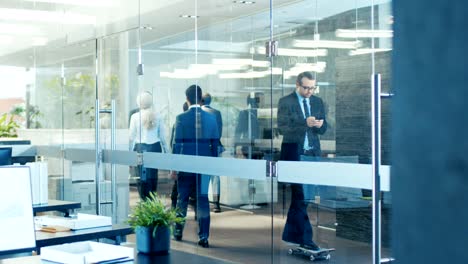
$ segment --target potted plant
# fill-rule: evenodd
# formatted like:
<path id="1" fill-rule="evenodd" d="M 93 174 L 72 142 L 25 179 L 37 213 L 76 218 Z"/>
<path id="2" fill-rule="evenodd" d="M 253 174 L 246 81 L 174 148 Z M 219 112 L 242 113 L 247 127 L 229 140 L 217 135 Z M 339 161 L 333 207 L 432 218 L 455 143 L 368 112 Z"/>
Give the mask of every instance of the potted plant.
<path id="1" fill-rule="evenodd" d="M 170 248 L 171 227 L 176 223 L 180 223 L 185 220 L 181 217 L 177 217 L 176 210 L 166 206 L 164 197 L 159 197 L 156 192 L 151 192 L 149 196 L 142 200 L 137 204 L 129 218 L 128 223 L 134 229 L 136 236 L 137 251 L 148 254 L 167 254 Z"/>

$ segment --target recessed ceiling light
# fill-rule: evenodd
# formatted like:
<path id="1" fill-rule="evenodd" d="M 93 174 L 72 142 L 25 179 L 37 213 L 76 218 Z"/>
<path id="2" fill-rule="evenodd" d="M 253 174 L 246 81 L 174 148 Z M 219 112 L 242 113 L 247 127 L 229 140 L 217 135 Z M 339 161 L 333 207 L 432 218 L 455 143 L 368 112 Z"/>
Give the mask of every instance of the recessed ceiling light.
<path id="1" fill-rule="evenodd" d="M 199 16 L 192 15 L 182 14 L 184 15 L 180 15 L 179 17 L 184 18 L 199 18 Z"/>
<path id="2" fill-rule="evenodd" d="M 143 25 L 139 28 L 146 30 L 151 30 L 154 28 L 150 25 Z"/>
<path id="3" fill-rule="evenodd" d="M 254 1 L 233 1 L 233 3 L 244 4 L 253 4 L 256 2 Z"/>

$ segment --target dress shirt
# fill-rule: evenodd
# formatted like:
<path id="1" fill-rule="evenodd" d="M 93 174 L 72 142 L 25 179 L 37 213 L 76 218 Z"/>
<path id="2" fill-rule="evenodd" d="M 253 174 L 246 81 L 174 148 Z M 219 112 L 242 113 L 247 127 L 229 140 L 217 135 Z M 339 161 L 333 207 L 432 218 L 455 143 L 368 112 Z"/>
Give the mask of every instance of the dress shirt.
<path id="1" fill-rule="evenodd" d="M 297 98 L 298 96 L 298 101 L 302 111 L 305 120 L 308 116 L 310 116 L 310 102 L 309 98 L 306 98 L 302 96 L 298 93 L 296 91 Z M 304 146 L 303 144 L 304 151 L 310 150 L 308 137 L 307 132 L 306 132 L 304 136 Z M 308 109 L 304 109 L 304 105 L 303 101 L 305 100 L 306 102 L 306 106 L 307 104 Z M 308 110 L 308 113 L 306 114 L 305 110 Z"/>

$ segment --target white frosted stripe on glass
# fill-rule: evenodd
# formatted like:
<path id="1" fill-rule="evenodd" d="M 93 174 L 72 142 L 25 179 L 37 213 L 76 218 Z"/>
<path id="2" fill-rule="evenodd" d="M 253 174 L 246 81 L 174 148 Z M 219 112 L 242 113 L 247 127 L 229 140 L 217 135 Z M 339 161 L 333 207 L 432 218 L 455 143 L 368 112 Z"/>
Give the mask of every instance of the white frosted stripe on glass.
<path id="1" fill-rule="evenodd" d="M 299 183 L 321 185 L 347 187 L 353 188 L 372 189 L 372 166 L 369 164 L 354 164 L 346 163 L 324 162 L 306 162 L 280 161 L 277 164 L 278 181 L 282 182 Z M 381 191 L 390 191 L 390 166 L 381 166 Z"/>
<path id="2" fill-rule="evenodd" d="M 86 162 L 90 162 L 95 163 L 96 159 L 95 149 L 66 149 L 65 152 L 64 159 L 68 160 Z"/>
<path id="3" fill-rule="evenodd" d="M 195 156 L 189 155 L 167 154 L 144 152 L 143 155 L 143 161 L 146 167 L 162 169 L 188 172 L 212 175 L 226 176 L 240 178 L 262 180 L 266 180 L 266 160 L 260 160 L 238 159 L 231 158 L 211 157 Z"/>
<path id="4" fill-rule="evenodd" d="M 126 165 L 133 166 L 137 165 L 138 161 L 137 152 L 131 151 L 108 150 L 107 150 L 103 150 L 103 163 L 112 163 L 122 165 Z"/>
<path id="5" fill-rule="evenodd" d="M 36 153 L 38 156 L 42 156 L 52 158 L 62 158 L 62 151 L 60 146 L 36 146 Z"/>
<path id="6" fill-rule="evenodd" d="M 391 183 L 390 179 L 391 173 L 391 166 L 387 165 L 381 165 L 380 169 L 381 185 L 381 190 L 384 191 L 390 191 L 391 187 Z"/>
<path id="7" fill-rule="evenodd" d="M 32 145 L 0 145 L 0 148 L 12 147 L 12 157 L 25 157 L 36 156 L 36 151 L 37 153 L 36 147 Z"/>

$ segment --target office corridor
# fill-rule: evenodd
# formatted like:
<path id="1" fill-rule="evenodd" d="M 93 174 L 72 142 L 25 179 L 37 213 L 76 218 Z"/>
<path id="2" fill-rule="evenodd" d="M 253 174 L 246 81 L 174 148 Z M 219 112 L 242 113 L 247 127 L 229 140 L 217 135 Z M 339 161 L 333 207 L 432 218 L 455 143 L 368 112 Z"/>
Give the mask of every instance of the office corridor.
<path id="1" fill-rule="evenodd" d="M 197 236 L 198 226 L 194 218 L 194 211 L 189 208 L 183 240 L 179 242 L 172 239 L 171 244 L 174 257 L 161 257 L 162 262 L 175 263 L 181 252 L 188 253 L 193 263 L 206 263 L 208 256 L 215 263 L 310 263 L 309 258 L 289 255 L 287 250 L 292 247 L 280 239 L 285 220 L 281 213 L 275 213 L 273 220 L 273 230 L 271 230 L 272 219 L 269 215 L 271 208 L 267 205 L 263 205 L 261 209 L 253 210 L 244 210 L 223 206 L 221 213 L 211 213 L 210 248 L 205 249 L 197 246 L 198 237 Z M 335 231 L 328 229 L 315 227 L 315 209 L 309 208 L 309 215 L 314 226 L 314 239 L 323 247 L 337 248 L 331 255 L 331 259 L 327 261 L 321 261 L 321 263 L 332 263 L 361 264 L 372 263 L 372 249 L 370 244 L 337 237 Z M 135 187 L 131 187 L 131 205 L 139 200 L 138 195 Z M 170 187 L 172 183 L 163 181 L 160 185 L 160 192 L 167 194 L 166 189 Z M 382 257 L 389 257 L 388 249 L 382 249 Z M 130 243 L 134 242 L 134 234 L 127 239 Z M 275 212 L 282 212 L 275 207 Z M 273 249 L 274 254 L 270 256 Z M 273 240 L 273 247 L 270 245 Z"/>

